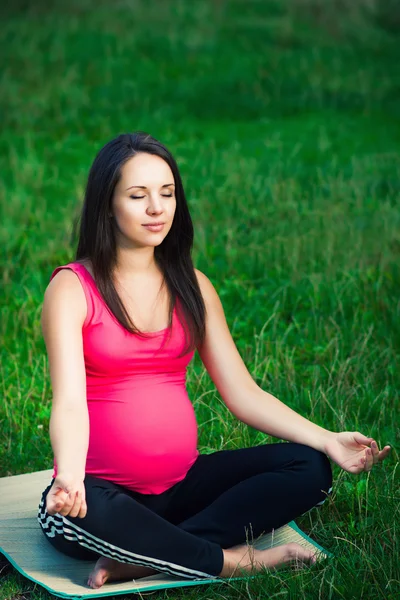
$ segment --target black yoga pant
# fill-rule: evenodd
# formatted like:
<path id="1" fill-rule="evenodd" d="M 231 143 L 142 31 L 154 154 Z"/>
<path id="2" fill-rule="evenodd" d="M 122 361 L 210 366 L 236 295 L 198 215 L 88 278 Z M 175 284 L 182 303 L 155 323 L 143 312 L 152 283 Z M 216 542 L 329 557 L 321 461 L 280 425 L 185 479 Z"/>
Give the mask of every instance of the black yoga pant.
<path id="1" fill-rule="evenodd" d="M 223 549 L 248 542 L 285 524 L 315 507 L 321 505 L 332 490 L 332 471 L 328 456 L 305 445 L 294 443 L 274 443 L 247 448 L 218 451 L 207 455 L 200 454 L 184 479 L 159 495 L 140 494 L 106 480 L 89 475 L 85 476 L 87 515 L 83 518 L 48 514 L 46 510 L 46 497 L 54 478 L 43 493 L 39 507 L 38 519 L 42 530 L 51 544 L 60 551 L 75 558 L 94 561 L 102 555 L 122 562 L 145 566 L 170 575 L 192 579 L 217 578 L 223 567 Z"/>

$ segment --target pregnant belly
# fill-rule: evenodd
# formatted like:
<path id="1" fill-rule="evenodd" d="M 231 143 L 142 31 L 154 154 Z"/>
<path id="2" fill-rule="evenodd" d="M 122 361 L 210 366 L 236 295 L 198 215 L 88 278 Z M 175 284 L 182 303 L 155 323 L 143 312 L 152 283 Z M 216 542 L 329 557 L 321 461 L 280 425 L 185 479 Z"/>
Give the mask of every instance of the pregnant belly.
<path id="1" fill-rule="evenodd" d="M 154 396 L 142 395 L 138 398 L 114 401 L 89 401 L 90 434 L 86 468 L 87 473 L 110 480 L 129 489 L 143 493 L 160 493 L 184 477 L 186 473 L 197 457 L 197 424 L 194 410 L 186 391 L 178 393 Z"/>

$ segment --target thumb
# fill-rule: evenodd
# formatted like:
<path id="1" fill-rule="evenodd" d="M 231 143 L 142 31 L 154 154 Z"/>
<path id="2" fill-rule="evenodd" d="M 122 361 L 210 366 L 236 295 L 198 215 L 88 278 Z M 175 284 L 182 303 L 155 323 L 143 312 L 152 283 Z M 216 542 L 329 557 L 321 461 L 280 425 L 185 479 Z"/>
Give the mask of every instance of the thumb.
<path id="1" fill-rule="evenodd" d="M 47 509 L 49 513 L 50 514 L 54 514 L 58 512 L 63 508 L 65 503 L 63 499 L 58 498 L 49 498 L 47 504 Z"/>
<path id="2" fill-rule="evenodd" d="M 367 437 L 359 432 L 354 432 L 354 437 L 355 441 L 361 444 L 369 445 L 372 442 L 373 438 L 371 437 Z"/>
<path id="3" fill-rule="evenodd" d="M 59 490 L 58 492 L 52 495 L 49 495 L 49 504 L 54 508 L 60 508 L 64 506 L 67 494 L 66 494 L 64 490 Z"/>

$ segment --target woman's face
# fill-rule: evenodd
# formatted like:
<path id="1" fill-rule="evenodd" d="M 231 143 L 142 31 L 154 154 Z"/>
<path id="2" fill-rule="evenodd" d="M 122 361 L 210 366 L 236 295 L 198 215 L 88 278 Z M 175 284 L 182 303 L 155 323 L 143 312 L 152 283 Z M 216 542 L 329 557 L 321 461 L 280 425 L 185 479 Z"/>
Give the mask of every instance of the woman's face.
<path id="1" fill-rule="evenodd" d="M 158 156 L 145 153 L 139 153 L 126 162 L 121 171 L 121 177 L 115 188 L 112 201 L 112 213 L 117 235 L 117 245 L 140 247 L 146 246 L 159 245 L 167 235 L 172 225 L 176 207 L 175 188 L 173 174 L 168 164 Z M 159 222 L 164 223 L 160 231 L 152 231 L 143 225 Z"/>

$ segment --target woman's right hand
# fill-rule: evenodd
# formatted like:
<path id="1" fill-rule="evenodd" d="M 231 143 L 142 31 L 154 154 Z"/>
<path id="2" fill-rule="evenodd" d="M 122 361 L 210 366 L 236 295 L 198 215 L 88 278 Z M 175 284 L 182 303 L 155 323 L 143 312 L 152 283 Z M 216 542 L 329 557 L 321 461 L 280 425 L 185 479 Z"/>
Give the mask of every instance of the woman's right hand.
<path id="1" fill-rule="evenodd" d="M 46 497 L 46 509 L 49 515 L 59 514 L 65 516 L 84 518 L 87 513 L 86 495 L 85 490 L 84 480 L 72 475 L 65 475 L 60 472 L 56 477 Z"/>

